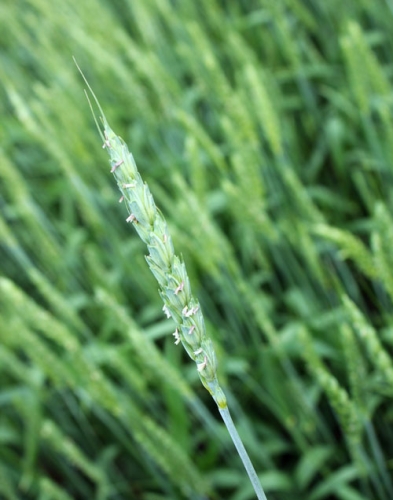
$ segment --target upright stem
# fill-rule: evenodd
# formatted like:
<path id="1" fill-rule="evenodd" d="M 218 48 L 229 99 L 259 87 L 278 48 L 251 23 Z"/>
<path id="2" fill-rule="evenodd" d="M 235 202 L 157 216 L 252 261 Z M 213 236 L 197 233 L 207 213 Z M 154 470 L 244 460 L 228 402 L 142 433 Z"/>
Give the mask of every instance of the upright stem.
<path id="1" fill-rule="evenodd" d="M 258 477 L 236 428 L 230 415 L 228 407 L 226 405 L 223 409 L 219 406 L 218 408 L 230 435 L 241 459 L 256 493 L 258 500 L 267 500 L 266 496 L 261 485 Z"/>

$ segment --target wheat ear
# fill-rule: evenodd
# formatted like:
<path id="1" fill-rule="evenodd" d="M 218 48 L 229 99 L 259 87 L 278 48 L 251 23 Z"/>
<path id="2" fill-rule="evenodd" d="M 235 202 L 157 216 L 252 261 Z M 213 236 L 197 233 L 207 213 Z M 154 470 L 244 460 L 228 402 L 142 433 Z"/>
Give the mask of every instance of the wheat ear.
<path id="1" fill-rule="evenodd" d="M 110 172 L 114 175 L 121 194 L 120 201 L 124 201 L 128 211 L 127 222 L 132 224 L 142 240 L 147 246 L 150 255 L 145 257 L 149 267 L 158 282 L 160 295 L 164 303 L 163 310 L 167 317 L 172 317 L 177 327 L 173 334 L 175 344 L 181 343 L 191 358 L 195 361 L 198 373 L 202 383 L 214 399 L 252 483 L 258 499 L 267 500 L 256 473 L 230 415 L 226 398 L 217 380 L 217 359 L 211 339 L 207 336 L 203 316 L 199 302 L 192 294 L 189 280 L 184 262 L 174 252 L 173 244 L 164 217 L 156 205 L 148 186 L 140 176 L 133 157 L 123 140 L 113 132 L 92 89 L 75 61 L 76 64 L 100 111 L 103 131 L 100 127 L 96 118 L 87 93 L 86 95 L 103 142 L 103 147 L 110 156 Z"/>

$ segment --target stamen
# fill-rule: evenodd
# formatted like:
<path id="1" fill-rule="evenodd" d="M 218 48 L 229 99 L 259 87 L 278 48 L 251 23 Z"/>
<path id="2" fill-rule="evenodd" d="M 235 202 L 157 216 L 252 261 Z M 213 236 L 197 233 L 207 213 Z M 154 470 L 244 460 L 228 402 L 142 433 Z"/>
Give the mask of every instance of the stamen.
<path id="1" fill-rule="evenodd" d="M 166 305 L 164 305 L 162 309 L 167 317 L 168 318 L 172 317 L 171 316 L 171 314 Z"/>
<path id="2" fill-rule="evenodd" d="M 126 222 L 131 222 L 136 221 L 136 218 L 134 214 L 130 214 L 130 215 L 131 216 L 127 217 Z"/>
<path id="3" fill-rule="evenodd" d="M 180 337 L 177 327 L 175 331 L 173 334 L 174 338 L 175 336 L 175 342 L 174 342 L 177 346 L 181 341 Z"/>
<path id="4" fill-rule="evenodd" d="M 196 313 L 199 309 L 199 306 L 196 306 L 188 310 L 188 306 L 185 306 L 182 311 L 182 313 L 185 317 L 189 317 Z"/>
<path id="5" fill-rule="evenodd" d="M 112 173 L 121 165 L 125 162 L 124 161 L 123 159 L 120 159 L 118 162 L 113 165 L 112 166 L 111 170 L 109 171 Z"/>
<path id="6" fill-rule="evenodd" d="M 197 366 L 197 370 L 200 372 L 206 368 L 207 364 L 207 358 L 205 355 L 204 360 L 202 363 L 198 363 Z"/>

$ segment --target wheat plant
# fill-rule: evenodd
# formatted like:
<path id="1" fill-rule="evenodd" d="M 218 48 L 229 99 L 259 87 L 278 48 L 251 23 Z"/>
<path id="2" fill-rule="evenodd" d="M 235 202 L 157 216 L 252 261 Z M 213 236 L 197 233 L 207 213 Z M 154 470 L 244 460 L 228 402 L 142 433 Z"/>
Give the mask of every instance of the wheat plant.
<path id="1" fill-rule="evenodd" d="M 269 500 L 391 500 L 393 496 L 393 389 L 393 90 L 393 10 L 390 1 L 317 1 L 127 0 L 23 0 L 0 3 L 0 97 L 0 498 L 7 500 L 167 500 L 251 500 L 256 497 L 212 398 L 200 382 L 198 366 L 206 361 L 196 346 L 187 345 L 196 362 L 185 353 L 180 341 L 202 339 L 179 328 L 164 316 L 156 280 L 145 261 L 146 244 L 133 232 L 143 226 L 135 220 L 125 223 L 128 200 L 116 204 L 116 183 L 111 175 L 81 88 L 81 78 L 69 56 L 74 53 L 104 107 L 110 125 L 131 147 L 139 168 L 166 220 L 178 257 L 183 256 L 194 298 L 198 297 L 206 329 L 217 353 L 219 385 L 224 389 L 230 411 Z M 185 301 L 188 283 L 169 299 Z M 181 319 L 181 326 L 199 320 L 199 312 Z M 204 378 L 210 375 L 207 357 Z"/>
<path id="2" fill-rule="evenodd" d="M 126 222 L 132 224 L 139 236 L 146 245 L 149 253 L 146 257 L 147 264 L 159 284 L 159 293 L 164 304 L 163 311 L 167 318 L 172 318 L 177 326 L 173 334 L 175 345 L 182 344 L 191 359 L 195 362 L 199 378 L 214 400 L 247 472 L 258 500 L 267 500 L 255 470 L 232 419 L 225 395 L 219 383 L 217 373 L 217 358 L 212 341 L 207 334 L 203 315 L 199 301 L 192 293 L 190 283 L 185 264 L 181 258 L 175 254 L 173 243 L 164 216 L 157 207 L 149 188 L 140 175 L 133 157 L 124 141 L 111 128 L 97 98 L 80 68 L 74 58 L 76 64 L 98 107 L 102 124 L 101 128 L 87 93 L 86 94 L 95 121 L 103 142 L 103 147 L 110 156 L 110 171 L 114 176 L 121 194 L 120 202 L 126 205 L 128 213 Z"/>

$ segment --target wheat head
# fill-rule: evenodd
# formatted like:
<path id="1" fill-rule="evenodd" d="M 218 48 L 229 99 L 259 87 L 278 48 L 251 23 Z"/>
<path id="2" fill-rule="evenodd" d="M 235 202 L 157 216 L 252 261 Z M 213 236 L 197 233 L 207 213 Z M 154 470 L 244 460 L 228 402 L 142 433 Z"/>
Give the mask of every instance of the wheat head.
<path id="1" fill-rule="evenodd" d="M 225 396 L 219 385 L 217 377 L 217 360 L 212 341 L 207 335 L 201 307 L 198 300 L 192 293 L 190 283 L 185 265 L 182 259 L 175 254 L 173 243 L 164 216 L 157 207 L 149 188 L 140 175 L 133 157 L 124 141 L 112 130 L 97 100 L 100 111 L 103 129 L 99 128 L 103 141 L 103 147 L 109 155 L 110 171 L 114 176 L 121 194 L 120 202 L 124 202 L 128 212 L 126 221 L 132 225 L 142 240 L 147 246 L 149 253 L 146 257 L 148 265 L 159 285 L 159 292 L 164 304 L 163 310 L 167 317 L 174 320 L 176 328 L 173 334 L 175 344 L 181 343 L 190 357 L 195 361 L 198 373 L 202 383 L 212 396 L 220 408 L 225 408 L 227 405 Z"/>

